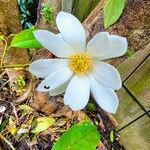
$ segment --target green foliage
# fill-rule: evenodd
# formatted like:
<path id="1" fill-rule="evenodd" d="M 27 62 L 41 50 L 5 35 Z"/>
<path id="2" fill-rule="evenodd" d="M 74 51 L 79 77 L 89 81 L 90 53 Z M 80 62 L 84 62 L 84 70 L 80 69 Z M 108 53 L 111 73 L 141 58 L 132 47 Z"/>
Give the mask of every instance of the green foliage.
<path id="1" fill-rule="evenodd" d="M 33 133 L 38 133 L 43 131 L 47 129 L 55 123 L 55 119 L 47 117 L 39 117 L 35 119 L 35 125 L 33 129 L 30 131 Z"/>
<path id="2" fill-rule="evenodd" d="M 8 121 L 5 117 L 5 120 L 4 118 L 0 124 L 0 133 L 4 130 Z"/>
<path id="3" fill-rule="evenodd" d="M 110 133 L 110 141 L 113 142 L 114 142 L 114 133 L 113 129 Z"/>
<path id="4" fill-rule="evenodd" d="M 128 56 L 129 57 L 133 57 L 134 52 L 132 50 L 128 49 L 126 53 Z"/>
<path id="5" fill-rule="evenodd" d="M 95 150 L 100 140 L 100 135 L 95 126 L 90 123 L 86 122 L 82 122 L 84 123 L 79 123 L 70 128 L 67 132 L 62 135 L 62 136 L 56 143 L 53 147 L 52 150 Z"/>
<path id="6" fill-rule="evenodd" d="M 19 89 L 21 89 L 25 88 L 26 84 L 26 82 L 23 76 L 20 75 L 17 79 L 17 83 L 19 87 Z"/>
<path id="7" fill-rule="evenodd" d="M 53 14 L 54 12 L 53 8 L 49 6 L 49 5 L 45 3 L 45 4 L 42 5 L 42 7 L 41 14 L 42 14 L 44 18 L 46 23 L 50 23 L 53 22 L 54 18 Z"/>
<path id="8" fill-rule="evenodd" d="M 107 28 L 116 22 L 119 18 L 122 13 L 125 6 L 125 0 L 106 0 L 106 2 L 104 8 L 104 13 L 103 11 L 104 15 L 104 27 Z"/>
<path id="9" fill-rule="evenodd" d="M 15 118 L 12 116 L 10 116 L 9 119 L 8 125 L 9 124 L 7 128 L 8 130 L 11 134 L 12 135 L 14 136 L 15 135 L 17 131 Z"/>
<path id="10" fill-rule="evenodd" d="M 0 40 L 4 40 L 4 35 L 1 35 L 0 38 Z"/>
<path id="11" fill-rule="evenodd" d="M 26 48 L 42 48 L 42 46 L 35 38 L 33 34 L 33 31 L 35 31 L 35 29 L 27 29 L 25 30 L 24 30 L 17 34 L 15 36 L 12 40 L 10 45 L 11 47 Z"/>
<path id="12" fill-rule="evenodd" d="M 87 105 L 87 109 L 91 111 L 96 111 L 96 105 L 95 107 L 94 103 L 88 103 Z"/>
<path id="13" fill-rule="evenodd" d="M 34 4 L 34 1 L 32 0 L 18 0 L 19 7 L 20 11 L 21 23 L 24 29 L 25 28 L 30 28 L 34 25 L 30 22 L 33 22 L 30 20 L 31 14 L 28 9 L 30 8 L 28 7 Z"/>
<path id="14" fill-rule="evenodd" d="M 22 111 L 22 114 L 25 114 L 30 113 L 34 111 L 33 108 L 30 107 L 30 106 L 23 104 L 25 105 L 19 105 L 19 107 Z"/>

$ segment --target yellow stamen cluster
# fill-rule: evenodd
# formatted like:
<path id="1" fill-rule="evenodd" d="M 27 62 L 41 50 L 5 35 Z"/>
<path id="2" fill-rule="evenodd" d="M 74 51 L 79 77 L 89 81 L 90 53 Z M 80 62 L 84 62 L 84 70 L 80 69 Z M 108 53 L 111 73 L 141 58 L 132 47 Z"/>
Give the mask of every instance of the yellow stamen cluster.
<path id="1" fill-rule="evenodd" d="M 92 68 L 92 60 L 90 56 L 86 53 L 78 53 L 71 55 L 69 58 L 69 65 L 73 72 L 78 75 L 82 75 L 88 73 Z"/>

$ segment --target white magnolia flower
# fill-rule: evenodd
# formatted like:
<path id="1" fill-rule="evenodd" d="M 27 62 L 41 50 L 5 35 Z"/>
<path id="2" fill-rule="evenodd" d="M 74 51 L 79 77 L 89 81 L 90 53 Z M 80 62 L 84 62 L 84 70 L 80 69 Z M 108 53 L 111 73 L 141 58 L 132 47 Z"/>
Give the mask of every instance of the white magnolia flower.
<path id="1" fill-rule="evenodd" d="M 42 45 L 56 56 L 59 58 L 55 59 L 42 59 L 32 62 L 29 68 L 29 71 L 38 77 L 45 78 L 40 84 L 37 89 L 39 91 L 46 92 L 48 91 L 51 96 L 55 96 L 61 94 L 65 92 L 64 97 L 64 103 L 69 106 L 72 110 L 76 111 L 82 109 L 87 105 L 89 98 L 91 92 L 94 98 L 101 108 L 108 112 L 115 113 L 117 109 L 118 105 L 118 98 L 114 90 L 121 88 L 121 80 L 119 72 L 112 66 L 102 61 L 106 59 L 121 56 L 126 52 L 127 48 L 127 41 L 125 37 L 121 37 L 116 35 L 110 35 L 106 32 L 101 32 L 97 34 L 86 44 L 86 38 L 84 29 L 78 19 L 72 15 L 68 13 L 64 12 L 60 12 L 57 16 L 56 20 L 57 26 L 60 32 L 59 34 L 55 34 L 45 30 L 40 30 L 34 31 L 34 36 Z"/>

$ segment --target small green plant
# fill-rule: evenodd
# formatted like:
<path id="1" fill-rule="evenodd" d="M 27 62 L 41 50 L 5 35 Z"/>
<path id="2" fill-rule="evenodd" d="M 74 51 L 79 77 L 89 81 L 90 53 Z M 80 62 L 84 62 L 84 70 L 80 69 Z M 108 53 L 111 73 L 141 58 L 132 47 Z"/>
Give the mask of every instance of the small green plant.
<path id="1" fill-rule="evenodd" d="M 19 87 L 19 89 L 24 89 L 26 85 L 26 82 L 23 76 L 19 76 L 17 79 L 17 83 Z"/>
<path id="2" fill-rule="evenodd" d="M 47 4 L 46 3 L 42 5 L 42 7 L 41 14 L 42 14 L 44 18 L 46 23 L 50 23 L 53 22 L 54 18 L 53 14 L 54 12 L 53 8 Z"/>
<path id="3" fill-rule="evenodd" d="M 110 140 L 113 144 L 114 140 L 114 133 L 113 129 L 110 133 Z"/>
<path id="4" fill-rule="evenodd" d="M 87 105 L 87 109 L 90 111 L 96 111 L 96 107 L 94 103 L 88 103 Z"/>
<path id="5" fill-rule="evenodd" d="M 132 50 L 128 49 L 126 53 L 128 57 L 133 57 L 134 52 Z"/>

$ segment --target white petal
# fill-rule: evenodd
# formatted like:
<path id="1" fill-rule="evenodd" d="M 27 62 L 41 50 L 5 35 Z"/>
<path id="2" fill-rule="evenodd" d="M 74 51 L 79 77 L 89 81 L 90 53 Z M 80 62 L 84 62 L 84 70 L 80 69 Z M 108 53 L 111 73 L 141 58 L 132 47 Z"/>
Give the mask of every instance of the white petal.
<path id="1" fill-rule="evenodd" d="M 44 92 L 53 90 L 59 87 L 69 80 L 73 74 L 71 70 L 69 69 L 71 68 L 66 68 L 68 67 L 64 68 L 63 68 L 51 74 L 43 80 L 40 84 L 37 89 L 37 91 L 41 91 Z"/>
<path id="2" fill-rule="evenodd" d="M 121 56 L 125 54 L 127 50 L 128 45 L 127 40 L 125 37 L 123 37 L 115 35 L 110 35 L 109 40 L 109 52 L 107 54 L 104 58 L 104 59 L 108 58 L 112 58 Z"/>
<path id="3" fill-rule="evenodd" d="M 75 75 L 69 84 L 66 90 L 64 97 L 64 103 L 69 106 L 72 110 L 77 111 L 82 109 L 87 105 L 89 98 L 90 93 L 89 88 L 89 82 L 86 76 L 77 76 Z"/>
<path id="4" fill-rule="evenodd" d="M 64 68 L 68 66 L 68 60 L 66 59 L 42 59 L 35 61 L 31 63 L 28 70 L 33 74 L 38 77 L 44 78 L 47 77 L 47 76 L 61 68 Z"/>
<path id="5" fill-rule="evenodd" d="M 105 32 L 101 32 L 97 34 L 89 41 L 89 43 L 87 45 L 87 49 L 86 47 L 87 52 L 91 54 L 95 57 L 97 57 L 101 60 L 108 59 L 108 58 L 112 58 L 116 57 L 121 56 L 126 53 L 128 44 L 127 41 L 128 40 L 124 37 L 119 36 L 115 35 L 109 35 L 109 33 Z"/>
<path id="6" fill-rule="evenodd" d="M 102 62 L 99 61 L 99 62 L 94 63 L 93 68 L 93 74 L 97 81 L 98 81 L 102 84 L 116 90 L 121 88 L 122 84 L 120 75 L 117 69 L 112 66 L 112 65 Z"/>
<path id="7" fill-rule="evenodd" d="M 61 34 L 55 34 L 45 30 L 38 30 L 33 32 L 36 39 L 40 42 L 42 46 L 49 50 L 51 52 L 58 57 L 67 57 L 71 55 L 71 54 L 75 52 L 63 39 L 60 35 Z"/>
<path id="8" fill-rule="evenodd" d="M 56 23 L 58 28 L 64 39 L 74 50 L 79 51 L 84 51 L 85 49 L 86 40 L 85 33 L 84 29 L 82 25 L 77 18 L 69 13 L 63 12 L 63 11 L 59 13 L 56 18 Z"/>
<path id="9" fill-rule="evenodd" d="M 107 32 L 101 32 L 97 34 L 88 42 L 87 46 L 86 51 L 92 55 L 92 56 L 99 57 L 103 57 L 108 50 L 109 52 L 109 33 Z"/>
<path id="10" fill-rule="evenodd" d="M 63 94 L 65 91 L 71 79 L 69 79 L 69 80 L 57 88 L 56 88 L 53 90 L 49 91 L 49 95 L 51 96 L 55 96 L 61 94 Z"/>
<path id="11" fill-rule="evenodd" d="M 97 82 L 93 75 L 89 75 L 90 89 L 93 95 L 93 96 L 98 104 L 99 104 L 100 107 L 106 111 L 112 113 L 116 113 L 118 106 L 118 98 L 115 92 L 111 89 L 107 87 L 103 86 Z"/>

